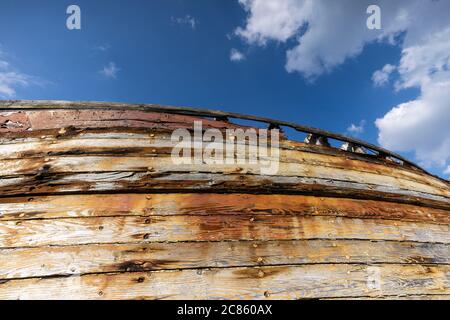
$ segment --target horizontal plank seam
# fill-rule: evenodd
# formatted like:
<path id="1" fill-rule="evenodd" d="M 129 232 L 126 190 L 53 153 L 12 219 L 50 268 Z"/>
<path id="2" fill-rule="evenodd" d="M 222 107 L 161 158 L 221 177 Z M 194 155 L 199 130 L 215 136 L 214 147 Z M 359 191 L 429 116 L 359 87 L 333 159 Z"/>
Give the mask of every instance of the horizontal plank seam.
<path id="1" fill-rule="evenodd" d="M 248 172 L 244 174 L 239 172 L 235 173 L 234 172 L 208 171 L 185 171 L 181 170 L 177 171 L 169 170 L 161 170 L 157 171 L 152 171 L 151 174 L 192 174 L 203 173 L 219 175 L 234 176 L 250 176 L 265 177 L 264 175 Z M 116 173 L 129 173 L 130 175 L 138 173 L 144 173 L 149 171 L 147 170 L 137 170 L 133 171 L 127 170 L 105 170 L 103 171 L 65 171 L 57 172 L 49 171 L 48 176 L 54 175 L 65 176 L 84 174 L 93 174 L 100 173 L 104 174 L 109 173 L 111 174 Z M 368 186 L 372 186 L 391 187 L 391 185 L 360 182 L 352 180 L 346 180 L 334 178 L 324 178 L 300 175 L 271 175 L 267 177 L 274 177 L 283 178 L 287 177 L 291 178 L 310 179 L 315 179 L 340 182 L 352 184 L 362 184 Z M 0 179 L 19 179 L 22 177 L 33 177 L 40 173 L 37 168 L 35 173 L 25 173 L 11 174 L 0 176 Z M 444 195 L 426 192 L 424 191 L 417 191 L 413 189 L 396 188 L 396 190 L 405 191 L 411 191 L 426 195 L 437 196 L 450 200 L 450 198 Z"/>
<path id="2" fill-rule="evenodd" d="M 356 241 L 379 242 L 386 242 L 407 243 L 416 244 L 445 245 L 449 247 L 450 243 L 440 242 L 431 242 L 407 240 L 402 240 L 380 239 L 375 240 L 355 238 L 321 238 L 295 239 L 264 239 L 260 240 L 256 239 L 220 240 L 195 240 L 173 241 L 145 241 L 123 242 L 124 241 L 116 242 L 97 242 L 74 244 L 49 244 L 38 246 L 28 246 L 6 247 L 0 247 L 0 250 L 26 249 L 43 248 L 63 248 L 76 246 L 77 247 L 81 246 L 98 245 L 132 245 L 139 244 L 143 245 L 150 244 L 166 244 L 189 243 L 225 243 L 248 242 L 262 242 L 293 241 L 315 241 L 319 240 L 324 241 Z"/>
<path id="3" fill-rule="evenodd" d="M 422 171 L 415 169 L 415 167 L 410 167 L 400 166 L 394 163 L 384 162 L 377 159 L 376 156 L 368 154 L 356 154 L 349 152 L 337 149 L 328 150 L 331 152 L 322 151 L 321 149 L 315 150 L 311 150 L 307 149 L 306 150 L 307 146 L 303 147 L 296 147 L 280 146 L 280 150 L 296 151 L 308 153 L 313 154 L 317 154 L 335 157 L 340 158 L 344 157 L 350 159 L 350 160 L 367 162 L 371 164 L 375 164 L 399 170 L 417 174 L 421 176 L 431 178 L 429 177 L 437 178 L 434 176 L 432 176 Z M 13 139 L 6 144 L 2 144 L 0 139 L 0 145 L 12 145 L 26 143 L 31 143 L 44 141 L 49 142 L 54 140 L 39 139 L 36 141 L 24 142 Z M 113 137 L 109 138 L 102 138 L 108 140 L 120 140 L 124 139 L 133 140 L 148 140 L 145 138 L 122 138 Z M 69 141 L 73 139 L 73 137 L 67 137 L 61 136 L 57 137 L 57 141 Z M 79 139 L 93 140 L 100 139 L 96 137 L 83 137 Z M 109 133 L 111 132 L 109 129 L 104 131 Z M 289 140 L 284 141 L 291 142 L 295 141 Z M 272 147 L 269 143 L 267 147 Z M 439 181 L 443 182 L 440 178 Z M 338 152 L 343 152 L 341 153 L 335 153 Z"/>
<path id="4" fill-rule="evenodd" d="M 130 218 L 137 217 L 135 218 L 169 217 L 208 217 L 223 216 L 225 217 L 230 216 L 237 217 L 235 216 L 254 217 L 266 217 L 270 216 L 277 217 L 325 217 L 337 219 L 339 218 L 350 219 L 357 219 L 379 221 L 377 220 L 397 222 L 411 222 L 424 223 L 426 224 L 450 226 L 450 223 L 441 223 L 434 221 L 422 220 L 406 219 L 402 217 L 396 218 L 372 217 L 329 214 L 306 214 L 284 213 L 272 214 L 274 213 L 264 213 L 256 212 L 258 213 L 243 212 L 241 213 L 225 213 L 219 214 L 209 213 L 205 214 L 193 213 L 171 214 L 151 214 L 147 215 L 137 214 L 136 215 L 130 214 L 126 214 L 122 215 L 118 214 L 110 215 L 76 216 L 77 217 L 72 216 L 52 217 L 44 218 L 40 217 L 34 218 L 26 218 L 4 219 L 0 213 L 0 225 L 2 222 L 21 221 L 19 222 L 35 221 L 58 220 L 74 220 L 85 219 L 108 218 Z"/>
<path id="5" fill-rule="evenodd" d="M 410 266 L 435 267 L 440 265 L 445 266 L 450 265 L 450 264 L 441 264 L 419 263 L 382 263 L 384 262 L 376 263 L 320 263 L 309 263 L 291 264 L 293 263 L 285 264 L 251 265 L 216 267 L 212 266 L 206 267 L 171 268 L 167 269 L 130 271 L 116 271 L 94 272 L 90 272 L 78 274 L 58 274 L 42 276 L 35 276 L 19 278 L 0 279 L 0 286 L 4 283 L 11 281 L 18 281 L 34 279 L 43 279 L 41 280 L 59 278 L 82 277 L 92 275 L 105 275 L 138 274 L 147 272 L 152 273 L 179 272 L 177 271 L 210 270 L 244 269 L 268 269 L 282 267 L 288 267 L 315 266 L 324 265 L 322 266 L 337 265 L 344 265 L 359 266 L 362 268 L 373 265 L 378 266 L 388 265 L 391 266 L 395 265 L 398 266 Z"/>
<path id="6" fill-rule="evenodd" d="M 55 155 L 18 157 L 12 158 L 0 158 L 0 161 L 25 160 L 38 159 L 45 159 L 50 157 L 61 158 L 82 158 L 87 156 L 92 157 L 112 157 L 121 158 L 125 157 L 130 158 L 142 158 L 144 155 L 134 154 L 124 154 L 120 156 L 112 152 L 103 154 L 86 152 L 82 154 L 64 154 L 53 156 Z M 280 158 L 278 161 L 283 164 L 301 165 L 304 164 L 312 166 L 323 166 L 327 168 L 349 171 L 354 171 L 360 173 L 374 174 L 379 175 L 377 172 L 363 169 L 358 167 L 346 168 L 342 166 L 331 165 L 327 162 L 321 161 L 302 162 L 298 161 L 287 161 Z M 399 177 L 393 174 L 384 174 L 388 177 L 398 179 L 400 178 L 406 181 L 416 183 L 420 183 L 434 188 L 435 186 L 426 181 L 406 176 Z M 154 158 L 168 158 L 172 156 L 169 154 L 149 153 L 145 155 L 145 157 Z M 365 162 L 362 160 L 352 160 L 355 161 L 360 161 Z M 271 159 L 269 157 L 268 157 L 262 159 Z M 144 171 L 134 171 L 137 172 L 146 172 Z M 431 178 L 425 175 L 423 177 Z M 335 157 L 340 158 L 337 154 Z M 237 159 L 244 159 L 242 158 L 234 158 Z M 156 149 L 159 147 L 152 147 Z M 258 156 L 257 160 L 259 160 Z"/>
<path id="7" fill-rule="evenodd" d="M 242 193 L 242 190 L 234 190 L 219 192 L 216 190 L 209 190 L 205 188 L 195 189 L 147 189 L 136 190 L 127 188 L 110 190 L 101 191 L 91 190 L 87 191 L 83 190 L 66 192 L 58 192 L 32 193 L 26 194 L 22 193 L 3 195 L 0 194 L 0 198 L 14 198 L 24 196 L 51 196 L 55 195 L 104 194 L 116 194 L 131 193 L 141 194 L 150 193 L 158 194 L 165 193 L 185 193 L 189 190 L 189 193 L 202 193 L 231 194 Z M 444 202 L 427 197 L 419 197 L 415 196 L 413 197 L 436 203 L 435 205 L 423 203 L 417 200 L 409 200 L 407 195 L 401 194 L 393 194 L 399 199 L 389 199 L 389 192 L 374 191 L 370 189 L 358 189 L 350 188 L 342 190 L 349 192 L 353 190 L 359 191 L 362 190 L 368 193 L 373 193 L 373 195 L 365 195 L 363 196 L 355 194 L 353 199 L 374 200 L 381 200 L 389 202 L 412 203 L 418 206 L 433 208 L 439 208 L 447 210 L 450 208 L 450 198 L 441 195 L 419 192 L 434 197 L 444 198 Z M 302 190 L 296 191 L 289 190 L 275 194 L 282 195 L 310 195 L 322 197 L 347 198 L 338 193 L 331 190 L 320 191 L 316 190 L 312 191 L 306 191 Z M 246 194 L 274 194 L 273 192 L 265 191 L 263 185 L 257 190 L 246 189 Z M 13 177 L 3 176 L 0 179 L 20 179 L 20 176 Z M 130 173 L 129 177 L 133 176 L 136 172 L 123 171 Z M 101 173 L 114 173 L 118 171 L 109 171 Z M 388 198 L 382 198 L 383 194 L 388 194 Z M 415 191 L 406 189 L 397 189 L 405 191 Z M 174 172 L 174 174 L 183 174 L 183 172 Z M 33 178 L 37 174 L 27 175 Z M 366 185 L 379 186 L 374 184 L 368 184 Z M 337 181 L 348 182 L 341 180 L 332 180 Z M 87 174 L 92 172 L 83 172 Z M 79 175 L 84 173 L 75 173 Z M 298 178 L 302 176 L 294 176 Z M 20 183 L 17 187 L 21 187 Z M 315 186 L 318 184 L 310 184 Z"/>

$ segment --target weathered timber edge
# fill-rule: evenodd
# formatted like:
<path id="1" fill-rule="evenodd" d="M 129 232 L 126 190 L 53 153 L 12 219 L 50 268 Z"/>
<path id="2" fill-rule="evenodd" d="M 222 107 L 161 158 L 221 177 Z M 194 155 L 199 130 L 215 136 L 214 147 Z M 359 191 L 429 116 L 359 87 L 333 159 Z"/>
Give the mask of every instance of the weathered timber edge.
<path id="1" fill-rule="evenodd" d="M 418 169 L 425 172 L 425 170 L 414 163 L 397 154 L 385 149 L 367 142 L 354 138 L 324 130 L 308 126 L 301 125 L 291 122 L 272 119 L 264 117 L 254 116 L 238 113 L 188 107 L 166 106 L 155 104 L 117 103 L 118 102 L 82 101 L 35 100 L 25 101 L 27 100 L 4 100 L 0 102 L 0 110 L 16 110 L 63 109 L 92 109 L 135 110 L 159 112 L 202 117 L 208 117 L 226 119 L 230 118 L 267 123 L 273 126 L 279 126 L 288 127 L 300 132 L 312 134 L 354 144 L 376 152 L 381 157 L 388 157 L 396 159 L 407 165 Z"/>

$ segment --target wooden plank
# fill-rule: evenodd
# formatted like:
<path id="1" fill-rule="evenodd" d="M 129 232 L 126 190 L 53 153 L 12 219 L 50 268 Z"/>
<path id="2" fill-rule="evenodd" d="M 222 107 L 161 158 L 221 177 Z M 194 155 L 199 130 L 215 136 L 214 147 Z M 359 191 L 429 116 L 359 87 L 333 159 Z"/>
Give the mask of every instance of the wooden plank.
<path id="1" fill-rule="evenodd" d="M 130 156 L 163 156 L 169 154 L 176 143 L 171 141 L 170 132 L 158 132 L 152 136 L 148 134 L 129 133 L 118 136 L 115 131 L 102 133 L 79 136 L 64 139 L 56 136 L 52 139 L 45 138 L 38 140 L 34 139 L 28 142 L 3 141 L 0 147 L 0 159 L 23 159 L 31 157 L 45 157 L 53 155 L 77 155 L 81 156 L 98 155 L 116 155 L 120 154 Z M 385 162 L 376 162 L 367 155 L 360 160 L 349 158 L 355 154 L 334 149 L 334 155 L 316 153 L 317 147 L 299 143 L 293 147 L 292 142 L 282 140 L 280 144 L 280 162 L 308 163 L 336 168 L 358 170 L 364 172 L 369 172 L 409 179 L 413 181 L 426 181 L 430 184 L 445 188 L 449 186 L 445 182 L 418 171 L 405 170 L 405 168 L 398 165 L 394 167 Z M 241 145 L 241 140 L 235 142 Z M 266 149 L 260 146 L 259 149 Z"/>
<path id="2" fill-rule="evenodd" d="M 311 217 L 276 215 L 212 215 L 200 216 L 182 215 L 180 216 L 126 217 L 75 218 L 15 221 L 0 221 L 0 247 L 6 248 L 99 243 L 105 243 L 201 241 L 250 240 L 291 240 L 314 239 L 349 239 L 415 241 L 422 242 L 450 243 L 449 225 L 445 225 L 385 220 L 355 219 L 336 217 Z"/>
<path id="3" fill-rule="evenodd" d="M 383 219 L 424 222 L 443 224 L 450 224 L 450 211 L 383 201 L 364 200 L 294 195 L 223 194 L 176 194 L 150 194 L 76 195 L 0 198 L 0 220 L 18 220 L 81 217 L 127 216 L 184 215 L 237 214 L 258 215 L 265 214 L 302 216 L 306 215 L 321 216 L 335 216 L 355 218 Z"/>
<path id="4" fill-rule="evenodd" d="M 92 110 L 136 110 L 149 112 L 166 113 L 201 117 L 226 118 L 230 118 L 254 121 L 272 125 L 289 127 L 301 132 L 322 136 L 359 145 L 382 154 L 388 155 L 401 161 L 408 166 L 421 170 L 418 166 L 399 155 L 378 146 L 363 141 L 358 139 L 311 127 L 300 125 L 295 123 L 267 118 L 214 110 L 198 109 L 187 107 L 164 106 L 152 104 L 130 104 L 103 102 L 82 102 L 60 101 L 44 101 L 6 101 L 0 102 L 1 109 L 8 112 L 12 110 L 52 110 L 79 110 L 83 109 Z"/>
<path id="5" fill-rule="evenodd" d="M 93 193 L 130 192 L 128 191 L 149 193 L 170 192 L 239 193 L 278 194 L 311 194 L 317 196 L 331 196 L 401 202 L 450 210 L 450 199 L 441 196 L 390 187 L 328 179 L 299 177 L 266 176 L 243 174 L 238 174 L 180 173 L 128 172 L 77 173 L 73 174 L 48 174 L 42 173 L 32 176 L 19 176 L 0 179 L 0 193 L 2 197 L 27 194 L 31 195 L 35 194 L 44 195 L 62 193 Z"/>
<path id="6" fill-rule="evenodd" d="M 440 244 L 385 241 L 340 240 L 295 240 L 293 241 L 253 241 L 174 243 L 124 244 L 110 244 L 56 247 L 44 247 L 0 250 L 0 279 L 6 279 L 95 273 L 163 270 L 172 269 L 192 269 L 197 268 L 257 266 L 338 263 L 378 264 L 382 263 L 397 264 L 450 264 L 450 245 Z"/>
<path id="7" fill-rule="evenodd" d="M 0 299 L 284 299 L 329 298 L 347 296 L 356 296 L 379 297 L 385 295 L 424 295 L 431 294 L 446 295 L 450 294 L 450 266 L 392 265 L 332 265 L 279 266 L 273 267 L 184 270 L 109 274 L 96 274 L 58 278 L 15 280 L 7 280 L 0 284 Z"/>
<path id="8" fill-rule="evenodd" d="M 144 128 L 134 128 L 126 127 L 77 129 L 72 126 L 64 129 L 67 133 L 61 134 L 61 128 L 41 131 L 36 134 L 27 131 L 19 133 L 6 133 L 0 136 L 0 156 L 4 158 L 23 158 L 35 156 L 48 156 L 54 154 L 80 154 L 81 146 L 86 153 L 102 154 L 115 154 L 126 149 L 129 155 L 137 155 L 154 154 L 153 149 L 162 148 L 171 148 L 175 145 L 171 140 L 172 130 L 155 130 Z M 344 151 L 337 148 L 307 144 L 300 142 L 281 139 L 279 145 L 282 161 L 284 152 L 306 153 L 313 157 L 320 155 L 333 158 L 345 165 L 354 160 L 359 160 L 357 168 L 365 170 L 367 166 L 377 165 L 376 169 L 380 173 L 386 174 L 393 169 L 406 177 L 418 177 L 446 185 L 445 181 L 432 176 L 414 167 L 402 166 L 395 162 L 380 158 L 370 154 L 362 154 Z M 272 141 L 264 139 L 260 135 L 259 140 L 270 146 Z M 121 145 L 118 151 L 112 150 Z M 121 140 L 119 144 L 114 143 Z M 235 142 L 240 144 L 240 140 Z M 318 157 L 317 161 L 322 161 Z"/>
<path id="9" fill-rule="evenodd" d="M 137 110 L 70 110 L 46 111 L 41 110 L 0 112 L 0 133 L 11 132 L 36 131 L 48 129 L 60 129 L 66 127 L 91 128 L 137 127 L 157 129 L 162 129 L 193 128 L 194 121 L 201 121 L 204 128 L 245 128 L 245 126 L 241 126 L 224 121 L 207 119 L 193 116 L 172 114 L 156 112 L 149 112 Z"/>
<path id="10" fill-rule="evenodd" d="M 379 186 L 383 186 L 432 194 L 442 196 L 450 199 L 450 188 L 443 188 L 439 186 L 430 185 L 425 182 L 418 182 L 407 179 L 354 170 L 350 168 L 344 169 L 328 167 L 320 165 L 304 163 L 290 163 L 282 162 L 278 164 L 274 158 L 271 163 L 241 164 L 194 164 L 175 164 L 171 157 L 146 157 L 110 156 L 94 156 L 72 157 L 67 156 L 63 157 L 55 157 L 3 160 L 0 164 L 0 178 L 28 175 L 46 175 L 51 179 L 51 175 L 90 172 L 152 172 L 157 174 L 193 172 L 203 172 L 229 174 L 241 173 L 257 175 L 265 173 L 260 169 L 272 166 L 279 169 L 274 174 L 278 176 L 315 178 L 364 183 Z"/>

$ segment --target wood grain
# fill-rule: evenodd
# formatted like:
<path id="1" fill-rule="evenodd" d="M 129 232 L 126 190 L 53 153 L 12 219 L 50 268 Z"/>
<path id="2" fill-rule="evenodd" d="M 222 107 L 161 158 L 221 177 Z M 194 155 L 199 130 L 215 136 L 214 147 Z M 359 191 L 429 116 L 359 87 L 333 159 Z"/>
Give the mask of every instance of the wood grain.
<path id="1" fill-rule="evenodd" d="M 137 193 L 186 192 L 221 193 L 292 194 L 309 194 L 317 196 L 328 196 L 391 201 L 445 209 L 450 210 L 450 201 L 447 197 L 393 187 L 328 179 L 300 177 L 266 176 L 244 174 L 178 173 L 132 172 L 109 172 L 58 174 L 46 174 L 44 170 L 39 174 L 31 176 L 6 177 L 0 180 L 0 193 L 3 197 L 27 194 L 32 195 L 36 194 L 43 195 L 65 193 L 107 193 L 128 192 L 132 190 Z"/>
<path id="2" fill-rule="evenodd" d="M 72 218 L 60 219 L 13 221 L 0 221 L 0 247 L 6 248 L 99 243 L 107 243 L 199 241 L 252 240 L 271 240 L 330 239 L 353 239 L 410 241 L 425 242 L 450 243 L 449 226 L 445 225 L 385 220 L 355 219 L 336 217 L 313 217 L 269 215 L 250 216 L 246 215 L 210 215 L 202 216 L 183 215 L 179 216 L 131 217 Z"/>
<path id="3" fill-rule="evenodd" d="M 392 265 L 334 265 L 278 266 L 272 267 L 215 269 L 102 274 L 43 279 L 7 280 L 0 284 L 0 299 L 293 299 L 347 297 L 357 296 L 378 297 L 385 295 L 428 295 L 432 294 L 445 295 L 450 294 L 450 266 Z"/>
<path id="4" fill-rule="evenodd" d="M 224 174 L 243 173 L 256 175 L 261 174 L 261 164 L 236 164 L 232 165 L 222 164 L 174 164 L 170 157 L 135 157 L 113 156 L 84 156 L 82 157 L 54 157 L 14 160 L 2 160 L 0 168 L 0 177 L 5 176 L 10 177 L 28 175 L 45 175 L 50 176 L 59 174 L 91 172 L 152 172 L 156 174 L 198 172 L 220 173 Z M 319 165 L 312 165 L 304 163 L 287 163 L 279 162 L 277 176 L 317 178 L 363 183 L 372 185 L 389 187 L 426 193 L 442 196 L 450 199 L 450 191 L 439 187 L 404 179 L 371 173 L 367 173 L 350 169 L 329 168 Z"/>
<path id="5" fill-rule="evenodd" d="M 0 220 L 16 220 L 87 217 L 124 216 L 130 215 L 145 216 L 189 215 L 234 214 L 261 215 L 261 214 L 288 215 L 338 216 L 342 217 L 380 219 L 425 222 L 443 224 L 450 224 L 450 214 L 445 210 L 381 201 L 295 195 L 220 194 L 198 194 L 170 193 L 168 194 L 152 194 L 76 195 L 0 198 Z"/>
<path id="6" fill-rule="evenodd" d="M 0 159 L 22 159 L 40 157 L 46 157 L 54 155 L 77 155 L 81 156 L 98 155 L 122 155 L 142 157 L 149 156 L 167 156 L 176 143 L 171 140 L 170 132 L 158 132 L 154 134 L 139 134 L 132 132 L 119 134 L 107 131 L 103 133 L 85 134 L 67 138 L 56 136 L 51 139 L 47 137 L 40 139 L 33 139 L 29 142 L 5 141 L 0 146 Z M 440 187 L 446 187 L 446 183 L 416 170 L 410 170 L 384 162 L 376 161 L 374 157 L 360 155 L 358 160 L 351 158 L 355 154 L 330 148 L 335 153 L 327 154 L 316 153 L 322 149 L 314 146 L 282 140 L 280 146 L 280 161 L 290 163 L 308 163 L 327 167 L 343 169 L 350 169 L 364 172 L 381 174 L 389 176 L 402 178 L 417 182 L 423 182 Z M 241 140 L 235 142 L 241 145 Z M 265 148 L 261 147 L 266 152 Z"/>
<path id="7" fill-rule="evenodd" d="M 450 184 L 428 173 L 403 159 L 403 163 L 381 156 L 346 152 L 335 148 L 290 141 L 281 135 L 279 171 L 274 175 L 262 175 L 260 164 L 237 163 L 230 165 L 174 164 L 170 156 L 175 143 L 171 138 L 172 130 L 182 128 L 192 132 L 194 121 L 202 121 L 203 129 L 216 128 L 230 139 L 235 137 L 227 129 L 248 128 L 228 121 L 219 115 L 217 120 L 174 107 L 168 109 L 184 114 L 167 114 L 157 106 L 130 105 L 126 111 L 123 104 L 52 102 L 0 102 L 0 195 L 0 299 L 284 299 L 397 298 L 444 299 L 450 295 Z M 268 153 L 258 159 L 275 161 L 268 148 L 259 148 Z M 244 160 L 249 156 L 235 154 L 235 160 Z M 58 110 L 44 110 L 60 106 Z"/>
<path id="8" fill-rule="evenodd" d="M 289 240 L 287 241 L 253 241 L 174 243 L 120 244 L 102 244 L 60 247 L 44 247 L 0 250 L 0 279 L 6 279 L 63 275 L 76 275 L 92 273 L 131 272 L 174 269 L 221 268 L 252 266 L 260 266 L 337 263 L 352 264 L 450 264 L 450 245 L 442 244 L 385 241 L 343 240 Z"/>

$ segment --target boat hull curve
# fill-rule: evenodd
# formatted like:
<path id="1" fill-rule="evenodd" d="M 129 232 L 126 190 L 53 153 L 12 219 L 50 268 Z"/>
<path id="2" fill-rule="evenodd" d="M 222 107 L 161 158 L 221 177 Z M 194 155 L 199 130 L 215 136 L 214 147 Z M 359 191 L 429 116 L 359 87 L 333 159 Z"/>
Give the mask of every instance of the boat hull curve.
<path id="1" fill-rule="evenodd" d="M 447 299 L 450 295 L 450 188 L 448 183 L 421 170 L 369 155 L 342 151 L 335 148 L 292 141 L 282 135 L 280 143 L 279 171 L 273 175 L 262 174 L 248 164 L 222 165 L 174 164 L 170 156 L 175 144 L 170 138 L 175 129 L 193 130 L 195 121 L 201 121 L 204 129 L 247 129 L 228 120 L 141 110 L 83 108 L 75 109 L 18 109 L 13 105 L 0 111 L 0 299 L 281 299 L 398 298 Z"/>

